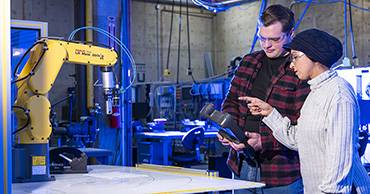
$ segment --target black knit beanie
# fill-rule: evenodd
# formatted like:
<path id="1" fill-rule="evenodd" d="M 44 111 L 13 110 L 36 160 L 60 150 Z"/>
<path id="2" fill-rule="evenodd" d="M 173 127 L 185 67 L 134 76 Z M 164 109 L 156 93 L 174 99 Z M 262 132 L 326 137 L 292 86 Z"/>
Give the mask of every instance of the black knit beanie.
<path id="1" fill-rule="evenodd" d="M 336 62 L 341 58 L 343 51 L 343 47 L 340 41 L 335 37 L 323 31 L 316 29 L 310 29 L 301 32 L 296 35 L 291 42 L 285 45 L 284 44 L 284 48 L 291 50 L 296 50 L 302 52 L 314 62 L 319 62 L 329 68 Z"/>

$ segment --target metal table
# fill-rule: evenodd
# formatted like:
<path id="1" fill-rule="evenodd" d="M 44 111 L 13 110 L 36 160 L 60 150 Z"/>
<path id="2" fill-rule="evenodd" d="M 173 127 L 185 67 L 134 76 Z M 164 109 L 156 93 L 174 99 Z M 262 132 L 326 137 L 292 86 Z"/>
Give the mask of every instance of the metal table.
<path id="1" fill-rule="evenodd" d="M 141 142 L 145 140 L 143 139 L 158 140 L 161 144 L 161 149 L 163 156 L 163 162 L 158 164 L 168 165 L 172 165 L 169 159 L 172 153 L 172 145 L 171 147 L 172 140 L 177 139 L 181 139 L 186 133 L 187 132 L 173 131 L 166 131 L 164 132 L 145 132 L 137 133 L 136 136 L 138 140 L 138 142 Z M 216 138 L 218 132 L 216 131 L 205 131 L 204 136 L 204 138 Z"/>

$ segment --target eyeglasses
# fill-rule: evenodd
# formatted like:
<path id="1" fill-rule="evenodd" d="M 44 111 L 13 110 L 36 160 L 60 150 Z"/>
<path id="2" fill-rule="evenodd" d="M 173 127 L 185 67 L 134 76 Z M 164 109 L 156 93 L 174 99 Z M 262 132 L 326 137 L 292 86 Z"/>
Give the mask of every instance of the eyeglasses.
<path id="1" fill-rule="evenodd" d="M 268 42 L 273 43 L 278 43 L 282 41 L 286 35 L 286 33 L 283 34 L 279 37 L 264 37 L 259 34 L 257 34 L 257 36 L 260 41 L 264 43 L 268 41 Z"/>
<path id="2" fill-rule="evenodd" d="M 296 54 L 291 53 L 291 62 L 293 62 L 293 63 L 298 59 L 305 55 L 304 53 L 300 52 Z"/>

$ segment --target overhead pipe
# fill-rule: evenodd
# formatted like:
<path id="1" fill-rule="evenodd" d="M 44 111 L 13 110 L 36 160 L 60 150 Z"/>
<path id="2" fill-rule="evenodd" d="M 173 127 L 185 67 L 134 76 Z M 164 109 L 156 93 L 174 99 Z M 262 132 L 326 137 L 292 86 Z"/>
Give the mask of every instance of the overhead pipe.
<path id="1" fill-rule="evenodd" d="M 342 65 L 339 66 L 347 67 L 351 67 L 352 65 L 350 59 L 348 58 L 347 45 L 348 47 L 347 40 L 347 36 L 348 38 L 347 31 L 347 0 L 344 0 L 343 2 L 344 14 L 344 18 L 343 16 L 344 22 L 344 34 L 343 49 L 343 56 L 344 56 L 342 61 Z"/>
<path id="2" fill-rule="evenodd" d="M 74 107 L 82 107 L 80 108 L 75 108 L 73 111 L 73 121 L 78 121 L 80 115 L 88 115 L 88 110 L 86 102 L 87 101 L 86 88 L 87 90 L 86 81 L 86 66 L 82 65 L 77 65 L 75 66 L 76 78 L 75 76 L 76 82 L 76 106 Z M 82 26 L 85 26 L 86 22 L 85 18 L 86 18 L 85 10 L 86 11 L 85 1 L 74 1 L 75 28 L 78 28 Z M 76 39 L 79 40 L 86 40 L 85 37 L 85 33 L 77 33 L 76 35 Z"/>
<path id="3" fill-rule="evenodd" d="M 88 110 L 91 110 L 93 107 L 94 109 L 94 86 L 93 79 L 94 71 L 93 66 L 86 66 L 86 97 L 87 97 L 86 101 Z M 85 0 L 86 9 L 86 13 L 85 17 L 86 21 L 86 26 L 93 26 L 93 9 L 92 4 L 93 4 L 92 0 Z M 93 42 L 93 32 L 90 30 L 86 30 L 85 34 L 86 36 L 86 41 L 89 42 Z"/>
<path id="4" fill-rule="evenodd" d="M 160 40 L 160 34 L 159 17 L 161 12 L 161 8 L 159 4 L 157 4 L 155 8 L 156 10 L 156 53 L 157 71 L 157 75 L 156 80 L 161 81 L 163 80 L 163 78 L 161 74 L 162 71 L 163 73 L 163 68 L 161 63 L 160 60 Z"/>
<path id="5" fill-rule="evenodd" d="M 151 3 L 156 4 L 171 5 L 173 4 L 172 0 L 158 0 L 160 1 L 156 0 L 132 0 L 135 1 L 140 2 Z M 181 2 L 176 0 L 174 4 L 176 6 L 181 6 L 179 5 L 186 6 L 185 2 L 181 3 Z M 198 8 L 200 7 L 192 3 L 188 6 L 194 8 Z"/>
<path id="6" fill-rule="evenodd" d="M 344 22 L 344 40 L 343 44 L 344 48 L 344 56 L 345 58 L 348 57 L 347 50 L 348 50 L 347 47 L 347 1 L 345 0 L 343 2 L 344 14 L 344 18 L 343 16 Z"/>
<path id="7" fill-rule="evenodd" d="M 224 1 L 220 0 L 222 1 L 216 2 L 205 3 L 205 5 L 212 6 L 228 6 L 239 5 L 243 3 L 249 3 L 257 0 L 230 0 Z"/>
<path id="8" fill-rule="evenodd" d="M 199 6 L 201 6 L 208 10 L 213 12 L 216 13 L 222 11 L 224 11 L 232 7 L 240 5 L 245 3 L 249 3 L 257 0 L 220 0 L 219 2 L 215 2 L 208 0 L 192 0 L 193 3 Z"/>
<path id="9" fill-rule="evenodd" d="M 203 13 L 199 12 L 191 12 L 190 10 L 189 15 L 189 16 L 208 19 L 213 19 L 214 16 L 216 16 L 216 14 L 212 12 Z M 160 10 L 161 14 L 163 12 L 171 13 L 172 11 L 173 10 L 168 9 L 165 7 Z M 175 10 L 173 12 L 175 14 L 180 14 L 180 12 L 181 11 Z M 184 11 L 182 11 L 181 14 L 184 14 L 185 16 L 186 12 Z"/>
<path id="10" fill-rule="evenodd" d="M 208 3 L 205 1 L 201 1 L 206 4 L 204 5 L 211 6 L 218 6 L 216 7 L 223 6 L 233 6 L 256 1 L 257 0 L 226 0 L 228 1 L 212 2 Z M 171 5 L 173 4 L 172 0 L 133 0 L 134 1 L 150 3 L 156 4 L 160 4 Z M 177 6 L 186 6 L 186 2 L 185 1 L 175 0 L 174 5 Z M 200 6 L 195 4 L 192 0 L 188 5 L 191 8 L 199 8 Z"/>
<path id="11" fill-rule="evenodd" d="M 350 27 L 349 27 L 351 42 L 352 53 L 352 57 L 354 65 L 355 66 L 359 66 L 359 60 L 356 54 L 355 42 L 353 28 L 352 14 L 352 10 L 351 6 L 352 8 L 351 0 L 348 0 L 349 8 L 349 12 L 350 20 L 349 18 L 350 23 Z"/>

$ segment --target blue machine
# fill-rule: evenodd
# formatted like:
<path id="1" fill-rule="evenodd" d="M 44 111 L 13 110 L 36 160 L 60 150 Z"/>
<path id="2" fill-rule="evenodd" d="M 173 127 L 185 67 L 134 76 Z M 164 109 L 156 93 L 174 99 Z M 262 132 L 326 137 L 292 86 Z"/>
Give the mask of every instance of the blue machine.
<path id="1" fill-rule="evenodd" d="M 203 127 L 195 127 L 187 132 L 183 137 L 182 140 L 182 144 L 187 150 L 195 152 L 196 153 L 187 153 L 180 155 L 175 156 L 172 158 L 174 162 L 179 164 L 182 165 L 188 165 L 193 163 L 197 163 L 201 161 L 200 150 L 200 146 L 203 144 L 204 134 L 205 131 Z"/>

